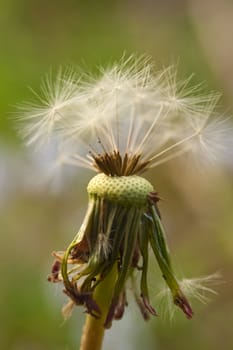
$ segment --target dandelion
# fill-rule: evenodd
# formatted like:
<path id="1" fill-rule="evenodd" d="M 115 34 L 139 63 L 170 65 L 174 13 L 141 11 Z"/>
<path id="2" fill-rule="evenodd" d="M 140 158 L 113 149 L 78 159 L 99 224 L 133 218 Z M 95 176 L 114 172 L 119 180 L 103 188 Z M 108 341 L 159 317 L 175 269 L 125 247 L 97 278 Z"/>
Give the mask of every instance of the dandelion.
<path id="1" fill-rule="evenodd" d="M 55 260 L 49 280 L 53 282 L 63 282 L 65 294 L 69 297 L 69 302 L 63 309 L 65 318 L 69 317 L 74 305 L 83 305 L 88 315 L 83 335 L 81 349 L 100 349 L 105 328 L 110 328 L 113 320 L 121 318 L 127 305 L 127 282 L 131 283 L 135 298 L 144 319 L 148 319 L 150 315 L 158 315 L 150 301 L 147 279 L 149 251 L 151 247 L 174 304 L 180 308 L 189 320 L 193 315 L 193 311 L 180 283 L 174 272 L 158 205 L 160 197 L 151 183 L 141 176 L 147 170 L 184 154 L 193 154 L 213 159 L 221 146 L 214 141 L 217 134 L 218 143 L 223 134 L 219 129 L 220 122 L 211 116 L 219 96 L 213 94 L 203 97 L 198 94 L 198 88 L 188 89 L 189 80 L 180 83 L 176 82 L 176 72 L 171 68 L 156 72 L 149 59 L 130 57 L 121 61 L 105 70 L 100 70 L 100 76 L 96 78 L 86 75 L 80 79 L 74 74 L 60 72 L 54 83 L 48 79 L 43 87 L 43 97 L 39 99 L 40 104 L 26 110 L 22 118 L 23 123 L 23 132 L 28 144 L 41 145 L 53 139 L 57 141 L 59 163 L 65 163 L 91 169 L 97 173 L 89 182 L 87 188 L 89 201 L 87 211 L 80 229 L 65 251 L 53 253 Z M 185 285 L 189 291 L 194 289 L 195 281 Z"/>

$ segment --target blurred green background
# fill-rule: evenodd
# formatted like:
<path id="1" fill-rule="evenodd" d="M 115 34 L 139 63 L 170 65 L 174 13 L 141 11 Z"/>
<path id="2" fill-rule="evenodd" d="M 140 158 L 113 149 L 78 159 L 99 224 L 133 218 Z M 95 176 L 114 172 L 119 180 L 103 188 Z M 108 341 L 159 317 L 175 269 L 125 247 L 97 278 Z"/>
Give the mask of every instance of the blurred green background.
<path id="1" fill-rule="evenodd" d="M 207 81 L 208 90 L 222 91 L 221 109 L 228 114 L 232 115 L 233 79 L 233 2 L 225 0 L 188 1 L 176 0 L 154 1 L 150 0 L 90 1 L 52 0 L 1 0 L 0 5 L 0 156 L 0 249 L 1 257 L 0 274 L 1 278 L 0 299 L 0 347 L 4 350 L 77 350 L 84 318 L 83 311 L 77 308 L 70 320 L 63 324 L 60 310 L 65 300 L 60 288 L 46 282 L 52 261 L 51 252 L 65 247 L 79 227 L 87 202 L 85 186 L 91 174 L 84 171 L 78 172 L 75 178 L 68 179 L 59 192 L 51 186 L 36 187 L 47 164 L 42 159 L 35 160 L 29 150 L 25 149 L 18 135 L 14 116 L 16 105 L 31 98 L 30 87 L 38 91 L 42 79 L 51 68 L 55 69 L 61 65 L 80 65 L 94 71 L 99 64 L 103 65 L 121 57 L 123 52 L 152 55 L 159 67 L 173 63 L 178 63 L 180 77 L 184 77 L 194 72 L 194 82 Z M 189 322 L 179 313 L 172 322 L 160 317 L 145 323 L 132 301 L 123 320 L 115 323 L 106 336 L 104 350 L 133 349 L 164 350 L 197 349 L 210 350 L 233 349 L 233 283 L 232 279 L 233 255 L 232 220 L 233 198 L 233 160 L 229 161 L 224 171 L 198 175 L 193 171 L 184 170 L 182 163 L 173 162 L 168 166 L 162 166 L 147 176 L 166 200 L 161 205 L 164 221 L 169 233 L 169 241 L 179 273 L 188 277 L 204 275 L 217 271 L 221 272 L 224 282 L 216 287 L 218 294 L 206 306 L 194 302 L 195 318 Z M 156 307 L 155 288 L 159 275 L 152 263 L 150 279 L 153 303 Z"/>

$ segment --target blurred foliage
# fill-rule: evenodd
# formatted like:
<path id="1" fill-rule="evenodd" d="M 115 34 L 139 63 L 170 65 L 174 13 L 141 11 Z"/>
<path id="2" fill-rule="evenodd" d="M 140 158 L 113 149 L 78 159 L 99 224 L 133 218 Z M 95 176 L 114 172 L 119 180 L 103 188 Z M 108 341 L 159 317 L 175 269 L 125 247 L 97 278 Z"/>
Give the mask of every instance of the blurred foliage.
<path id="1" fill-rule="evenodd" d="M 181 72 L 188 73 L 193 72 L 197 73 L 197 81 L 207 80 L 211 81 L 208 66 L 202 56 L 194 36 L 190 22 L 184 7 L 179 4 L 175 5 L 168 1 L 163 4 L 150 2 L 112 1 L 93 2 L 89 1 L 32 1 L 26 0 L 18 1 L 14 0 L 10 1 L 2 0 L 0 6 L 0 35 L 1 45 L 0 68 L 1 78 L 0 95 L 1 99 L 0 110 L 0 133 L 3 138 L 11 137 L 12 142 L 16 136 L 13 125 L 14 121 L 9 117 L 9 113 L 15 110 L 14 106 L 30 97 L 31 93 L 28 87 L 37 89 L 42 78 L 51 68 L 55 69 L 61 65 L 72 64 L 84 65 L 94 69 L 98 65 L 108 63 L 122 56 L 122 52 L 133 53 L 147 53 L 154 56 L 159 65 L 163 65 L 180 62 L 179 67 Z"/>
<path id="2" fill-rule="evenodd" d="M 14 115 L 16 105 L 32 97 L 28 85 L 37 91 L 41 80 L 50 70 L 66 64 L 86 66 L 94 71 L 98 65 L 108 63 L 122 56 L 123 52 L 147 53 L 153 56 L 160 66 L 178 62 L 180 74 L 185 77 L 195 71 L 195 81 L 208 81 L 209 88 L 218 88 L 217 80 L 203 53 L 194 29 L 187 1 L 131 1 L 71 1 L 2 0 L 0 4 L 0 36 L 1 44 L 0 67 L 0 155 L 1 169 L 6 168 L 5 178 L 8 182 L 9 195 L 2 195 L 0 202 L 1 254 L 1 293 L 0 339 L 1 349 L 8 350 L 77 349 L 84 317 L 82 310 L 76 310 L 71 320 L 64 324 L 59 310 L 65 300 L 61 290 L 45 282 L 52 260 L 49 253 L 63 248 L 72 238 L 80 223 L 86 206 L 85 185 L 87 176 L 83 173 L 84 179 L 78 172 L 78 178 L 66 186 L 62 192 L 35 191 L 20 184 L 20 178 L 25 162 L 14 163 L 14 157 L 25 158 L 24 151 L 18 152 L 22 144 L 17 134 Z M 176 163 L 148 175 L 167 201 L 160 204 L 169 234 L 169 241 L 184 274 L 189 276 L 210 273 L 220 270 L 226 282 L 218 287 L 219 295 L 208 305 L 196 305 L 195 319 L 187 322 L 180 314 L 173 323 L 156 319 L 146 324 L 131 306 L 128 311 L 132 324 L 128 325 L 129 317 L 122 321 L 122 335 L 118 333 L 119 325 L 114 325 L 107 335 L 105 349 L 171 349 L 195 349 L 216 350 L 222 347 L 226 350 L 233 348 L 232 324 L 233 320 L 232 281 L 232 212 L 233 202 L 232 169 L 224 176 L 217 174 L 214 183 L 209 184 L 208 176 L 198 180 L 195 175 L 183 180 L 182 166 Z M 151 280 L 155 279 L 152 271 Z"/>

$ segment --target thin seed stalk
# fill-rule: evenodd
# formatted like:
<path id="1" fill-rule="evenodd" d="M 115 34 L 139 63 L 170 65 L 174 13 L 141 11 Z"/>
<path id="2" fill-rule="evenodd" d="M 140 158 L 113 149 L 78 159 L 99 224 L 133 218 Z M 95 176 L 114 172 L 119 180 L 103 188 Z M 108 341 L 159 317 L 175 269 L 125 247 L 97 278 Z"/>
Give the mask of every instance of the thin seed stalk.
<path id="1" fill-rule="evenodd" d="M 87 313 L 85 324 L 83 328 L 83 331 L 81 339 L 80 350 L 101 350 L 105 331 L 104 324 L 108 311 L 111 301 L 115 284 L 117 277 L 117 263 L 115 263 L 110 271 L 102 282 L 98 284 L 93 293 L 93 298 L 98 305 L 101 311 L 101 315 L 100 318 L 96 318 Z"/>

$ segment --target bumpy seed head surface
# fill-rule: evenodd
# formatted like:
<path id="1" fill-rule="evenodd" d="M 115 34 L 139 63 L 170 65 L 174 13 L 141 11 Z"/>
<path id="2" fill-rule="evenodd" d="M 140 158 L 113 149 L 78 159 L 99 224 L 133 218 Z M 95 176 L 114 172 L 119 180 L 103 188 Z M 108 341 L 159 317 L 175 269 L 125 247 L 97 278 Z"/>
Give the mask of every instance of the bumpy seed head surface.
<path id="1" fill-rule="evenodd" d="M 87 187 L 88 195 L 92 196 L 96 195 L 97 196 L 113 202 L 121 204 L 123 206 L 131 206 L 142 207 L 146 205 L 147 201 L 148 194 L 153 191 L 153 186 L 145 179 L 141 177 L 135 175 L 131 176 L 124 176 L 116 177 L 118 176 L 111 177 L 101 173 L 92 178 L 89 183 Z"/>

